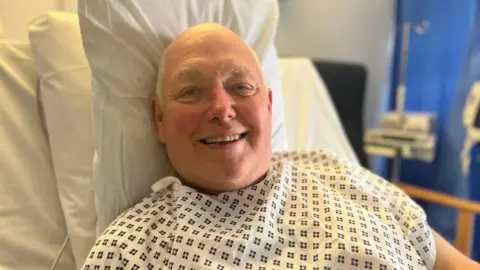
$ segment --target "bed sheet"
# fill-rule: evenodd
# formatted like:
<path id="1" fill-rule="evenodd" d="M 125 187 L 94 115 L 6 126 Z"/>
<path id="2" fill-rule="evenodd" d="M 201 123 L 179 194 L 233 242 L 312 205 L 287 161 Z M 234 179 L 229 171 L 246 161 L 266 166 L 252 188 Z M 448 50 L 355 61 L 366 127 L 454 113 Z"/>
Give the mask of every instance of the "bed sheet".
<path id="1" fill-rule="evenodd" d="M 0 269 L 49 269 L 57 256 L 66 237 L 66 228 L 52 167 L 50 151 L 47 138 L 47 134 L 42 121 L 37 94 L 37 81 L 31 48 L 28 43 L 18 42 L 0 41 L 0 204 Z M 75 269 L 72 252 L 68 244 L 66 249 L 58 264 L 58 269 Z"/>
<path id="2" fill-rule="evenodd" d="M 281 58 L 279 62 L 281 74 L 284 100 L 286 128 L 289 148 L 293 150 L 310 149 L 320 148 L 331 152 L 341 157 L 358 164 L 358 160 L 349 142 L 330 96 L 326 87 L 320 76 L 317 72 L 310 59 L 306 58 Z"/>

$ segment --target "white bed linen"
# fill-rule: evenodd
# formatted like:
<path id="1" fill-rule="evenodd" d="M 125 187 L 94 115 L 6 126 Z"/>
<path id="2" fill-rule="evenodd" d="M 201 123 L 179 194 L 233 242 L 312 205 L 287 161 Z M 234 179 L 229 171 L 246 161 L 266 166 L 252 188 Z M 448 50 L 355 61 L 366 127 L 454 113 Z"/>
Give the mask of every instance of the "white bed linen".
<path id="1" fill-rule="evenodd" d="M 37 81 L 31 48 L 27 43 L 0 41 L 0 204 L 0 269 L 49 269 L 59 252 L 66 235 L 65 221 L 60 204 L 57 188 L 52 166 L 46 131 L 43 125 L 37 95 Z M 58 269 L 74 269 L 75 266 L 70 246 L 68 245 L 58 265 Z"/>
<path id="2" fill-rule="evenodd" d="M 349 142 L 327 89 L 321 78 L 310 60 L 306 58 L 284 58 L 280 60 L 280 65 L 284 102 L 286 127 L 289 148 L 293 150 L 314 149 L 318 148 L 327 150 L 352 162 L 358 163 L 358 160 Z"/>
<path id="3" fill-rule="evenodd" d="M 91 116 L 91 74 L 83 49 L 77 15 L 72 13 L 62 12 L 50 12 L 34 19 L 29 26 L 29 36 L 35 59 L 36 70 L 39 78 L 39 90 L 42 97 L 41 101 L 44 109 L 47 129 L 59 194 L 76 263 L 78 269 L 82 266 L 96 238 L 96 214 L 94 201 L 92 177 L 93 147 L 93 136 Z"/>

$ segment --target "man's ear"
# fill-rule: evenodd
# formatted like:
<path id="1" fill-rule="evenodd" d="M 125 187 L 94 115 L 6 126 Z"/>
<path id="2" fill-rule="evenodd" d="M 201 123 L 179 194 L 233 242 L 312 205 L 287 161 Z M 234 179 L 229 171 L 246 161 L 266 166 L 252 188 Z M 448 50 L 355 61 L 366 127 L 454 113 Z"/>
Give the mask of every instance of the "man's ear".
<path id="1" fill-rule="evenodd" d="M 272 110 L 273 98 L 272 91 L 269 87 L 267 90 L 269 103 L 268 106 L 269 111 L 272 112 Z"/>
<path id="2" fill-rule="evenodd" d="M 163 120 L 164 113 L 159 98 L 156 96 L 154 96 L 151 101 L 151 108 L 153 116 L 157 135 L 159 139 L 162 143 L 165 143 L 165 129 Z"/>

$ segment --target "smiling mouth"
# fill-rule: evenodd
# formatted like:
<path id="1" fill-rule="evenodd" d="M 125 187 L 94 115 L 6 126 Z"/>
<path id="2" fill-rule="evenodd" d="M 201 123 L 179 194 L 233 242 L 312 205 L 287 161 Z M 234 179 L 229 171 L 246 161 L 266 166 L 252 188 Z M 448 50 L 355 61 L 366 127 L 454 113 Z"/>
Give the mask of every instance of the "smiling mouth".
<path id="1" fill-rule="evenodd" d="M 247 132 L 246 132 L 236 135 L 225 136 L 208 138 L 200 140 L 201 143 L 204 144 L 208 145 L 211 144 L 224 144 L 233 143 L 238 141 L 244 138 L 247 134 Z"/>

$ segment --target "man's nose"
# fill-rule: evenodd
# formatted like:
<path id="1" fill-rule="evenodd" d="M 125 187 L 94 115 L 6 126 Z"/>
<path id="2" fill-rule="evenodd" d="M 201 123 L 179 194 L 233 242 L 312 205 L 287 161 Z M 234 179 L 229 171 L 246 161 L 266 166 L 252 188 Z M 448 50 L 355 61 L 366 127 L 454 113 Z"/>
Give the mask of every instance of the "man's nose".
<path id="1" fill-rule="evenodd" d="M 222 87 L 216 87 L 211 94 L 211 99 L 210 108 L 208 114 L 208 119 L 211 121 L 215 121 L 226 122 L 236 117 L 236 113 L 234 109 L 234 101 L 227 91 Z"/>

